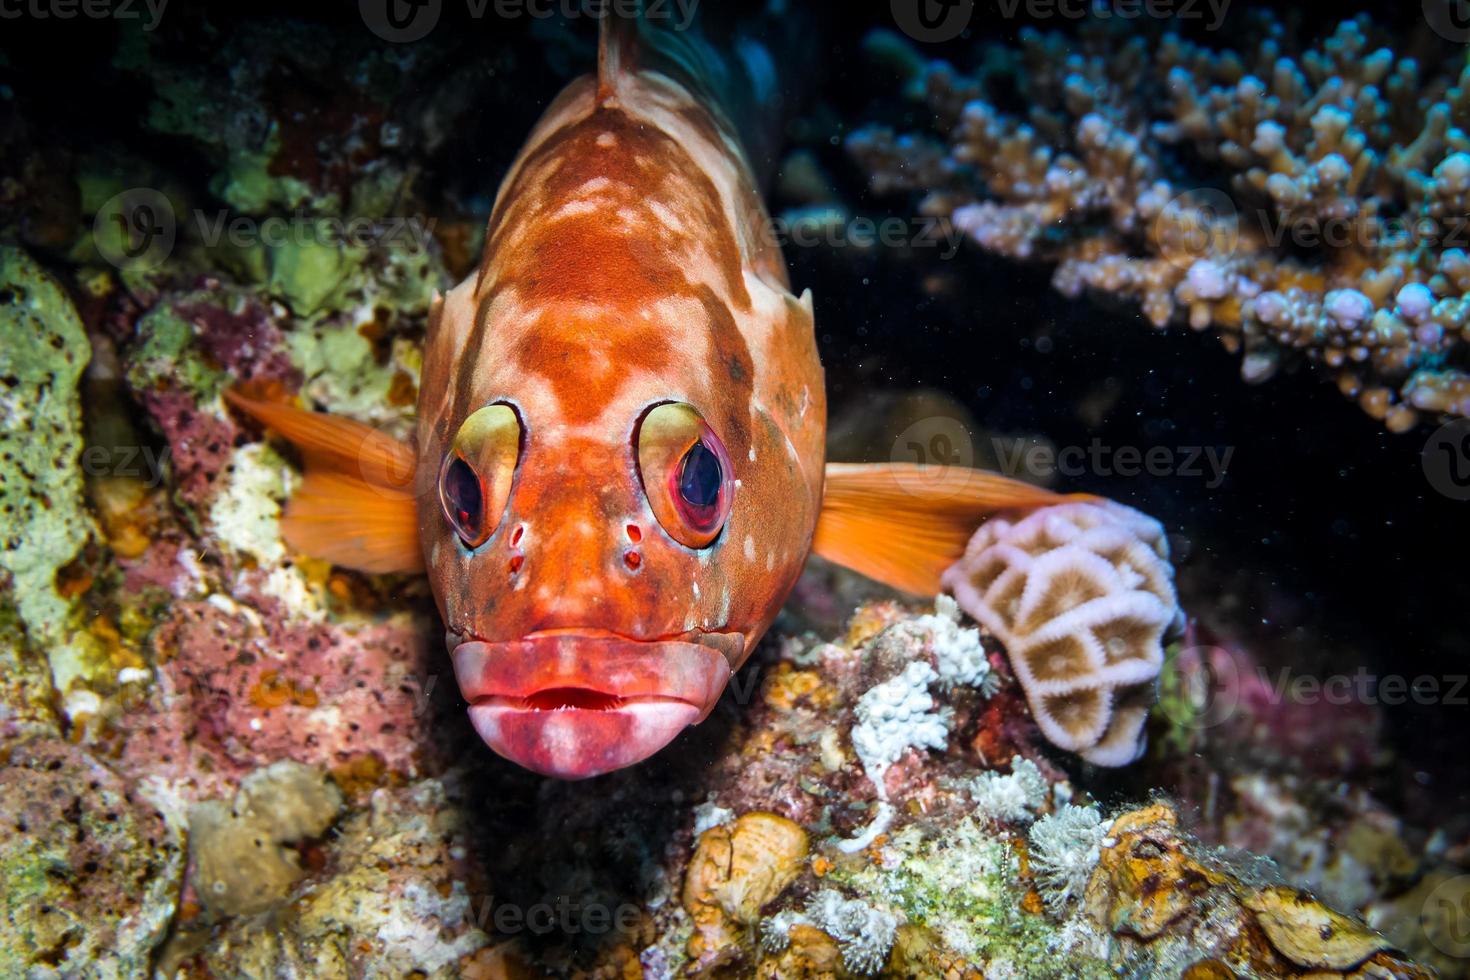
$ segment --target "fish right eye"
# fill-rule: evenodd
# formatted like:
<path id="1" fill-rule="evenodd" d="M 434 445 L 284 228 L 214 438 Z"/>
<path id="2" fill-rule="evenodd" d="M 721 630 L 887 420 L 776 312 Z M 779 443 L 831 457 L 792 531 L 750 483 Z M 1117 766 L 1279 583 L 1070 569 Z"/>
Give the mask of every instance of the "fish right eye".
<path id="1" fill-rule="evenodd" d="M 467 548 L 474 549 L 485 543 L 501 522 L 507 508 L 520 455 L 523 429 L 518 415 L 510 405 L 496 403 L 477 410 L 461 425 L 445 458 L 439 475 L 439 497 L 445 518 Z"/>
<path id="2" fill-rule="evenodd" d="M 467 547 L 477 547 L 488 536 L 485 532 L 484 496 L 480 477 L 466 461 L 455 455 L 449 458 L 441 482 L 441 499 L 446 517 Z"/>

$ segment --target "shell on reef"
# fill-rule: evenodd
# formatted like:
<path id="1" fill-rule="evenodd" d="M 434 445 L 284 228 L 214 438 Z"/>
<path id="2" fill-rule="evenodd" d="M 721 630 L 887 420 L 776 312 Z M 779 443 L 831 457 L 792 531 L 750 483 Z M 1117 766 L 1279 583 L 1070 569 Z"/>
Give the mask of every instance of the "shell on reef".
<path id="1" fill-rule="evenodd" d="M 1163 638 L 1180 618 L 1162 525 L 1135 510 L 1111 503 L 1076 502 L 1041 508 L 1015 521 L 999 516 L 980 526 L 961 559 L 944 573 L 943 583 L 963 609 L 1002 640 L 1040 729 L 1051 742 L 1098 765 L 1121 766 L 1135 760 L 1143 749 L 1143 730 L 1163 662 Z"/>
<path id="2" fill-rule="evenodd" d="M 711 967 L 740 957 L 748 943 L 750 927 L 757 922 L 761 908 L 781 894 L 801 872 L 810 845 L 805 830 L 787 818 L 766 811 L 743 814 L 733 822 L 708 829 L 699 838 L 687 869 L 682 902 L 696 924 L 688 945 L 689 956 L 702 967 Z"/>
<path id="3" fill-rule="evenodd" d="M 1092 915 L 1115 932 L 1127 932 L 1145 940 L 1156 938 L 1187 913 L 1211 890 L 1225 883 L 1224 876 L 1200 864 L 1187 854 L 1184 840 L 1177 832 L 1177 816 L 1165 806 L 1156 805 L 1118 817 L 1110 833 L 1117 845 L 1102 850 L 1099 865 L 1088 884 L 1085 900 Z"/>
<path id="4" fill-rule="evenodd" d="M 1116 817 L 1084 896 L 1085 913 L 1126 943 L 1141 942 L 1153 949 L 1155 962 L 1193 980 L 1221 980 L 1236 976 L 1310 976 L 1322 978 L 1337 976 L 1426 980 L 1431 974 L 1401 959 L 1386 940 L 1358 922 L 1330 910 L 1302 891 L 1277 885 L 1255 886 L 1208 859 L 1198 843 L 1179 829 L 1177 813 L 1164 804 L 1155 804 Z"/>
<path id="5" fill-rule="evenodd" d="M 1375 954 L 1391 947 L 1386 940 L 1362 925 L 1324 906 L 1307 894 L 1291 888 L 1277 886 L 1264 889 L 1244 898 L 1243 905 L 1250 910 L 1275 949 L 1292 962 L 1303 967 L 1344 971 L 1363 963 Z"/>

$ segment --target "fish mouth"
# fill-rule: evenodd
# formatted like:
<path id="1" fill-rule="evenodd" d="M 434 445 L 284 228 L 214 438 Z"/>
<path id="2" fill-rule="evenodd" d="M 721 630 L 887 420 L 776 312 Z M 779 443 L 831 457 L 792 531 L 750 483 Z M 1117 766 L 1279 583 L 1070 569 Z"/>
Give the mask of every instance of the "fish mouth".
<path id="1" fill-rule="evenodd" d="M 585 779 L 640 762 L 663 748 L 689 725 L 699 723 L 711 712 L 732 673 L 727 648 L 744 647 L 739 634 L 684 634 L 676 638 L 643 640 L 602 632 L 556 630 L 532 634 L 514 641 L 465 640 L 451 650 L 460 693 L 470 702 L 469 717 L 480 737 L 499 755 L 539 774 L 564 779 Z"/>

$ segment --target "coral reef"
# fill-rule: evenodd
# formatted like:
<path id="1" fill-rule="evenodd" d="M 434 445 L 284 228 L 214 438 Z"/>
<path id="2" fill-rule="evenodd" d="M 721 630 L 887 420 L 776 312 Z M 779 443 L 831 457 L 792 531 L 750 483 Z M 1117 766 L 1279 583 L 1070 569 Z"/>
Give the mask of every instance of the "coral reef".
<path id="1" fill-rule="evenodd" d="M 322 835 L 336 818 L 343 804 L 340 790 L 320 772 L 288 759 L 255 771 L 244 779 L 232 803 L 210 800 L 194 805 L 188 814 L 193 882 L 196 893 L 208 909 L 223 916 L 261 912 L 280 900 L 301 876 L 297 853 L 289 845 Z"/>
<path id="2" fill-rule="evenodd" d="M 143 789 L 125 782 L 85 750 L 56 739 L 37 738 L 11 748 L 0 771 L 0 818 L 6 830 L 0 840 L 0 872 L 6 885 L 0 903 L 0 972 L 8 976 L 146 976 L 155 950 L 171 926 L 183 879 L 184 855 L 180 820 L 149 802 Z"/>
<path id="3" fill-rule="evenodd" d="M 1029 853 L 1033 875 L 1049 909 L 1058 915 L 1080 896 L 1099 860 L 1099 849 L 1109 828 L 1096 807 L 1065 804 L 1054 813 L 1045 815 L 1034 824 L 1028 833 Z"/>
<path id="4" fill-rule="evenodd" d="M 1003 774 L 993 770 L 983 773 L 974 781 L 972 792 L 977 814 L 1002 823 L 1021 823 L 1033 820 L 1036 814 L 1048 801 L 1051 788 L 1038 766 L 1030 760 L 1019 756 L 1012 756 L 1010 773 Z"/>
<path id="5" fill-rule="evenodd" d="M 1099 765 L 1119 766 L 1135 760 L 1144 750 L 1143 729 L 1162 665 L 1165 634 L 1181 622 L 1163 529 L 1157 522 L 1119 504 L 1078 502 L 1043 508 L 1014 520 L 1001 516 L 982 525 L 968 545 L 964 557 L 944 574 L 943 581 L 961 607 L 1002 640 L 1040 727 L 1051 741 Z"/>
<path id="6" fill-rule="evenodd" d="M 1228 350 L 1242 353 L 1241 375 L 1247 382 L 1263 382 L 1288 360 L 1303 357 L 1322 367 L 1346 395 L 1393 431 L 1404 432 L 1423 419 L 1470 413 L 1470 379 L 1461 368 L 1470 306 L 1464 218 L 1470 175 L 1470 75 L 1461 52 L 1446 45 L 1442 62 L 1398 49 L 1364 17 L 1346 21 L 1316 45 L 1297 51 L 1281 21 L 1261 12 L 1251 17 L 1240 51 L 1211 49 L 1173 33 L 1123 32 L 1125 20 L 1090 19 L 1076 35 L 1023 29 L 1016 47 L 989 45 L 972 75 L 922 58 L 886 32 L 868 39 L 873 55 L 906 71 L 905 95 L 929 110 L 936 132 L 899 135 L 880 125 L 853 132 L 846 145 L 879 193 L 922 191 L 921 213 L 947 218 L 980 248 L 1015 259 L 1056 264 L 1053 284 L 1070 297 L 1092 292 L 1137 304 L 1152 324 L 1215 328 Z"/>
<path id="7" fill-rule="evenodd" d="M 1403 959 L 1386 940 L 1358 922 L 1324 907 L 1308 893 L 1230 868 L 1179 831 L 1177 814 L 1165 806 L 1155 805 L 1118 816 L 1110 829 L 1084 895 L 1085 916 L 1116 935 L 1125 957 L 1154 964 L 1151 969 L 1188 976 L 1281 976 L 1316 970 L 1312 975 L 1429 977 L 1433 974 Z"/>
<path id="8" fill-rule="evenodd" d="M 0 567 L 10 582 L 15 624 L 24 632 L 24 641 L 11 648 L 19 670 L 4 683 L 30 689 L 10 705 L 13 712 L 0 716 L 7 728 L 44 729 L 48 698 L 40 696 L 40 672 L 27 649 L 48 651 L 49 683 L 61 696 L 63 709 L 74 719 L 93 710 L 97 699 L 88 686 L 92 681 L 112 682 L 114 673 L 104 654 L 81 627 L 77 584 L 59 573 L 75 559 L 93 535 L 93 525 L 82 501 L 82 428 L 78 388 L 91 351 L 78 314 L 62 286 L 20 249 L 0 246 L 0 334 L 6 338 L 0 348 L 0 508 L 5 530 Z"/>
<path id="9" fill-rule="evenodd" d="M 1188 695 L 1217 658 L 1195 636 L 1166 663 L 1161 645 L 1177 613 L 1159 528 L 1120 509 L 1081 504 L 989 525 L 931 610 L 814 560 L 788 608 L 710 718 L 647 763 L 585 784 L 540 780 L 485 752 L 463 716 L 427 589 L 416 579 L 350 573 L 293 553 L 280 536 L 281 506 L 300 476 L 294 451 L 228 409 L 220 394 L 233 384 L 407 434 L 419 382 L 419 343 L 432 296 L 472 264 L 479 234 L 444 201 L 446 228 L 395 239 L 381 223 L 418 208 L 410 146 L 436 147 L 486 104 L 501 128 L 512 99 L 480 99 L 505 52 L 497 41 L 453 69 L 405 46 L 393 56 L 322 27 L 251 22 L 231 37 L 184 19 L 218 48 L 218 59 L 172 58 L 166 38 L 126 36 L 114 60 L 148 98 L 142 133 L 194 157 L 206 187 L 102 146 L 58 162 L 29 138 L 0 146 L 0 160 L 24 164 L 0 177 L 0 234 L 31 248 L 0 247 L 0 333 L 36 341 L 0 346 L 0 506 L 17 534 L 0 552 L 0 839 L 0 974 L 21 976 L 812 977 L 1423 976 L 1402 954 L 1463 976 L 1452 910 L 1464 901 L 1470 827 L 1430 833 L 1351 780 L 1375 764 L 1376 717 L 1280 704 L 1248 669 L 1230 687 L 1238 712 L 1223 721 Z M 1148 303 L 1238 333 L 1256 372 L 1294 342 L 1325 362 L 1333 345 L 1280 340 L 1228 292 L 1258 274 L 1264 298 L 1293 265 L 1243 247 L 1196 257 Z M 910 166 L 890 188 L 946 188 L 931 205 L 995 246 L 1063 261 L 1077 281 L 1111 265 L 1080 223 L 1007 244 L 984 205 L 946 146 L 909 140 L 882 151 Z M 1138 665 L 1107 677 L 1128 694 L 1083 739 L 1057 740 L 1054 707 L 1036 692 L 1041 640 L 1067 635 L 1087 664 L 1066 690 L 1078 694 L 1110 657 Z M 1447 250 L 1406 267 L 1388 291 L 1414 336 L 1403 364 L 1426 399 L 1422 347 L 1454 353 L 1448 328 L 1460 261 Z M 1302 146 L 1304 120 L 1277 113 L 1291 188 L 1267 175 L 1261 193 L 1296 194 L 1326 217 L 1365 186 Z M 108 199 L 145 184 L 181 219 L 173 251 L 119 264 Z M 1317 303 L 1354 345 L 1383 318 L 1382 292 L 1334 267 Z M 1116 142 L 1119 109 L 1077 93 L 1033 93 L 1041 114 L 1077 120 L 1089 147 Z M 1124 174 L 1054 194 L 1119 219 L 1154 185 Z M 279 243 L 203 239 L 211 201 L 224 221 L 293 217 L 302 236 Z M 940 122 L 975 143 L 981 92 L 930 66 L 919 94 L 959 85 Z M 1089 767 L 1134 757 L 1162 662 L 1164 683 L 1145 775 Z M 1348 371 L 1385 384 L 1398 362 L 1342 347 Z M 831 205 L 815 160 L 787 177 L 814 207 Z M 1173 60 L 1202 79 L 1234 71 L 1180 41 Z M 368 245 L 333 241 L 324 224 L 356 217 L 372 222 Z M 1179 798 L 1128 810 L 1165 773 Z M 1451 98 L 1441 85 L 1412 98 L 1398 81 L 1395 106 Z M 1428 176 L 1439 196 L 1463 175 L 1451 164 Z M 1228 857 L 1216 844 L 1270 854 L 1275 864 Z M 903 407 L 911 419 L 938 412 L 933 395 Z M 1353 117 L 1380 146 L 1388 123 Z M 1007 201 L 1029 191 L 994 180 L 989 191 Z M 1377 72 L 1339 54 L 1333 72 Z M 1081 58 L 1079 80 L 1110 68 Z M 1034 161 L 1006 156 L 1021 180 Z"/>

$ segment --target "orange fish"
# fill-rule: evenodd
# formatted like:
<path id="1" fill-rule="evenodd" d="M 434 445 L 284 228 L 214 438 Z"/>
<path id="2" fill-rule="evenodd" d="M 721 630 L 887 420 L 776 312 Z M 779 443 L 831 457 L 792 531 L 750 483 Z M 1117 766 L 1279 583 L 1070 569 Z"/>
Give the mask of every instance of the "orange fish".
<path id="1" fill-rule="evenodd" d="M 811 291 L 794 295 L 751 168 L 728 113 L 703 91 L 696 74 L 657 54 L 614 17 L 604 18 L 597 74 L 572 82 L 540 119 L 499 188 L 479 269 L 435 303 L 429 322 L 413 446 L 351 421 L 230 394 L 230 402 L 300 446 L 308 472 L 282 521 L 286 540 L 299 551 L 367 572 L 426 572 L 441 613 L 456 676 L 474 726 L 493 751 L 540 774 L 581 779 L 640 762 L 707 715 L 776 615 L 812 551 L 900 589 L 931 595 L 979 522 L 998 510 L 1056 502 L 1052 492 L 981 471 L 938 467 L 825 464 L 825 384 L 815 345 Z"/>

